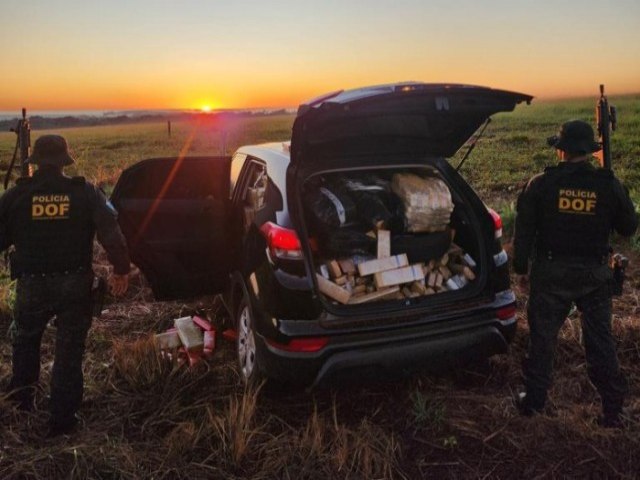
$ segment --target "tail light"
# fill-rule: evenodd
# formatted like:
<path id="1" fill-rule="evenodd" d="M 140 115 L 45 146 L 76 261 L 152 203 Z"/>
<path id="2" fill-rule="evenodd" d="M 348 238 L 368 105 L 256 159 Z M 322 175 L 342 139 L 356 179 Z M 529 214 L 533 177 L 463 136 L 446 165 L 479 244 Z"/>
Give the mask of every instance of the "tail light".
<path id="1" fill-rule="evenodd" d="M 294 260 L 298 260 L 303 258 L 300 241 L 295 230 L 285 228 L 271 222 L 267 222 L 259 229 L 266 239 L 269 252 L 272 258 Z"/>
<path id="2" fill-rule="evenodd" d="M 291 352 L 295 352 L 310 353 L 319 351 L 327 345 L 329 340 L 327 337 L 308 337 L 306 338 L 300 338 L 292 339 L 288 344 L 282 344 L 269 339 L 267 339 L 267 343 L 274 348 L 284 351 Z"/>
<path id="3" fill-rule="evenodd" d="M 510 306 L 503 307 L 497 310 L 496 312 L 496 316 L 501 320 L 506 320 L 511 318 L 515 316 L 516 312 L 516 308 L 515 305 L 508 305 Z"/>
<path id="4" fill-rule="evenodd" d="M 493 220 L 494 224 L 494 226 L 495 238 L 498 239 L 502 237 L 502 230 L 503 226 L 501 217 L 496 211 L 492 209 L 487 207 L 487 209 Z"/>

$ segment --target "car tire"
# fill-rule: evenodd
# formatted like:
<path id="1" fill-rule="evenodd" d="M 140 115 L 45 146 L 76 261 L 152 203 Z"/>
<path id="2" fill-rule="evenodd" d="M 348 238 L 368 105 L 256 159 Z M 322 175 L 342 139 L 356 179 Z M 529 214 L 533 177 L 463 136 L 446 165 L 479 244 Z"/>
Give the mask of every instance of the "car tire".
<path id="1" fill-rule="evenodd" d="M 261 364 L 256 342 L 255 324 L 250 306 L 246 298 L 242 298 L 236 312 L 236 327 L 237 331 L 236 352 L 239 368 L 239 372 L 245 384 L 249 386 L 255 386 L 265 380 L 261 370 Z"/>

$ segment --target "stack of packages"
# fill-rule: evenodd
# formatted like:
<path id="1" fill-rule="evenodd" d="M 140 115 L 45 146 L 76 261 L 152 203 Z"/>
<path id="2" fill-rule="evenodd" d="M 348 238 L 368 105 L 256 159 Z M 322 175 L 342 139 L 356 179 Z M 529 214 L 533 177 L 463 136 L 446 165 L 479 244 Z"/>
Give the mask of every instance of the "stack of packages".
<path id="1" fill-rule="evenodd" d="M 391 256 L 391 231 L 379 228 L 368 234 L 377 244 L 377 259 L 364 255 L 353 255 L 343 258 L 331 259 L 320 265 L 317 275 L 318 287 L 323 294 L 342 304 L 357 304 L 378 300 L 414 298 L 462 288 L 475 279 L 475 260 L 453 242 L 446 253 L 428 261 L 410 264 L 406 252 Z M 443 181 L 435 177 L 423 177 L 404 173 L 394 175 L 391 184 L 392 191 L 402 200 L 404 208 L 404 223 L 406 230 L 416 234 L 422 232 L 442 232 L 449 227 L 451 213 L 454 207 L 449 189 Z M 456 233 L 451 229 L 452 238 Z"/>
<path id="2" fill-rule="evenodd" d="M 210 358 L 213 354 L 215 347 L 215 329 L 208 320 L 198 316 L 189 316 L 179 318 L 174 320 L 174 327 L 163 333 L 155 335 L 155 342 L 160 351 L 169 356 L 176 354 L 179 363 L 188 361 L 190 366 L 197 364 L 204 358 Z"/>
<path id="3" fill-rule="evenodd" d="M 358 304 L 377 300 L 414 298 L 462 288 L 475 279 L 475 260 L 453 242 L 448 252 L 438 259 L 433 259 L 427 263 L 416 263 L 410 265 L 406 254 L 390 256 L 390 231 L 380 230 L 377 233 L 378 247 L 378 258 L 369 260 L 361 256 L 331 260 L 320 266 L 317 276 L 318 287 L 322 293 L 342 304 Z"/>

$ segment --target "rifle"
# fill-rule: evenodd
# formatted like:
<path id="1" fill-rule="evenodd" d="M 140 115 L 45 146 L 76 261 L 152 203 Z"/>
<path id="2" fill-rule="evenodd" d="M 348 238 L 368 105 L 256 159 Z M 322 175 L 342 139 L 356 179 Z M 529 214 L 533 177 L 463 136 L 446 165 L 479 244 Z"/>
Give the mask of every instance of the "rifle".
<path id="1" fill-rule="evenodd" d="M 611 132 L 616 130 L 617 126 L 617 113 L 616 109 L 613 105 L 609 105 L 607 97 L 604 94 L 604 85 L 600 84 L 600 97 L 596 106 L 596 118 L 599 140 L 602 146 L 601 151 L 596 154 L 602 168 L 612 170 L 610 143 L 610 136 Z M 629 259 L 625 256 L 619 253 L 615 253 L 611 250 L 609 265 L 613 273 L 613 278 L 611 283 L 612 295 L 617 296 L 622 295 L 623 284 L 625 279 L 625 271 L 629 263 Z"/>
<path id="2" fill-rule="evenodd" d="M 600 84 L 600 97 L 596 106 L 596 118 L 599 140 L 602 146 L 602 150 L 595 155 L 602 167 L 610 170 L 612 169 L 610 145 L 610 136 L 611 132 L 616 130 L 617 126 L 617 115 L 616 108 L 608 103 L 608 99 L 604 94 L 604 85 Z"/>
<path id="3" fill-rule="evenodd" d="M 30 155 L 31 141 L 31 130 L 30 123 L 26 116 L 26 109 L 22 108 L 22 117 L 18 122 L 16 127 L 9 130 L 17 134 L 16 143 L 12 159 L 6 173 L 4 181 L 4 188 L 7 189 L 17 158 L 18 150 L 20 153 L 20 165 L 19 163 L 20 177 L 31 176 L 32 169 L 28 161 Z"/>

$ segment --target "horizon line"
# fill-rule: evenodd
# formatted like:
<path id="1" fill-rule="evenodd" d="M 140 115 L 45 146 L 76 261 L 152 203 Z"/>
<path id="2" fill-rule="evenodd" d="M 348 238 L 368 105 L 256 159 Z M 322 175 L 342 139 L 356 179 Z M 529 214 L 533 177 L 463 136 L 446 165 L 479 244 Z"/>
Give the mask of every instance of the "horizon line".
<path id="1" fill-rule="evenodd" d="M 31 110 L 39 112 L 88 112 L 92 111 L 97 112 L 132 112 L 149 111 L 156 112 L 161 111 L 186 112 L 208 114 L 212 114 L 228 112 L 240 112 L 276 110 L 296 110 L 300 104 L 293 106 L 266 106 L 244 107 L 229 107 L 213 109 L 209 111 L 205 111 L 200 108 L 188 107 L 140 107 L 104 108 L 98 107 L 76 108 L 34 108 L 22 107 L 15 109 L 8 109 L 0 108 L 0 114 L 7 114 L 14 111 L 21 111 L 22 108 L 26 108 L 27 112 Z M 540 102 L 566 100 L 581 100 L 591 99 L 599 95 L 595 94 L 593 95 L 562 95 L 556 96 L 552 95 L 534 96 L 534 99 Z M 635 92 L 619 93 L 611 95 L 607 94 L 608 98 L 622 97 L 640 95 L 640 91 Z"/>

